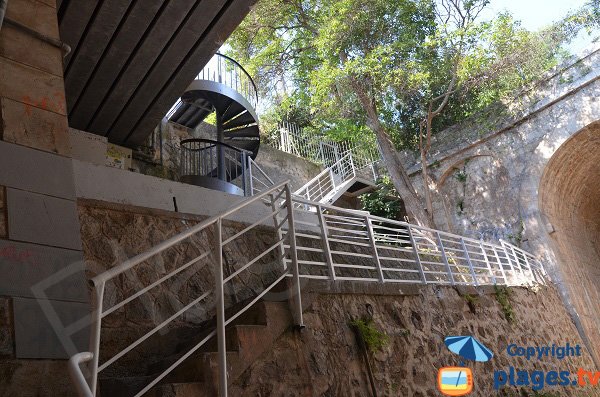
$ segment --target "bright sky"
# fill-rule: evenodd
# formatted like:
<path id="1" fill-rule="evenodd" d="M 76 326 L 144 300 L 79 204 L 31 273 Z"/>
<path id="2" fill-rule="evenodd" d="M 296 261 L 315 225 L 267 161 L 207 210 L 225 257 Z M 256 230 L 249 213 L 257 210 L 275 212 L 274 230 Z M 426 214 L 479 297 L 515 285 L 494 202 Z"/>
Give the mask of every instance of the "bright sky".
<path id="1" fill-rule="evenodd" d="M 536 30 L 550 24 L 566 15 L 569 11 L 577 9 L 585 4 L 588 0 L 491 0 L 490 3 L 482 13 L 481 19 L 490 19 L 496 14 L 505 11 L 509 11 L 516 19 L 521 21 L 523 27 L 529 30 Z M 583 32 L 573 42 L 569 47 L 570 51 L 575 54 L 579 53 L 591 44 L 593 38 L 598 36 L 600 32 L 595 32 L 591 37 Z"/>

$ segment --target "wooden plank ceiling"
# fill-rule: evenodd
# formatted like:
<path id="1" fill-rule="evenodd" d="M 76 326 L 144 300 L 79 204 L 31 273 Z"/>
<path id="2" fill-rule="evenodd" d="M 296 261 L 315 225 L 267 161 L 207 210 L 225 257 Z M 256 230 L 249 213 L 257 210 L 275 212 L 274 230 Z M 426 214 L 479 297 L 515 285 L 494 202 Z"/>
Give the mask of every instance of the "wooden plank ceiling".
<path id="1" fill-rule="evenodd" d="M 65 85 L 70 127 L 108 137 L 110 142 L 130 147 L 141 145 L 197 74 L 248 13 L 256 0 L 58 0 L 58 15 L 61 39 L 73 49 L 64 62 Z"/>

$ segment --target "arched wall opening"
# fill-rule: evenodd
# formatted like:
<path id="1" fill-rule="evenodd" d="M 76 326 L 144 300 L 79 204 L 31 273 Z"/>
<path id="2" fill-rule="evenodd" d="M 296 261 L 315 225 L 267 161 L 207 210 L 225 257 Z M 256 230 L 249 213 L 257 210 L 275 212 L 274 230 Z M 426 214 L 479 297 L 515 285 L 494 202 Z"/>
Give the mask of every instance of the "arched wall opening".
<path id="1" fill-rule="evenodd" d="M 539 204 L 543 215 L 547 218 L 550 235 L 559 264 L 560 270 L 572 303 L 580 318 L 584 330 L 588 337 L 595 352 L 596 357 L 600 357 L 600 119 L 582 129 L 561 145 L 548 162 L 541 180 L 539 190 Z"/>

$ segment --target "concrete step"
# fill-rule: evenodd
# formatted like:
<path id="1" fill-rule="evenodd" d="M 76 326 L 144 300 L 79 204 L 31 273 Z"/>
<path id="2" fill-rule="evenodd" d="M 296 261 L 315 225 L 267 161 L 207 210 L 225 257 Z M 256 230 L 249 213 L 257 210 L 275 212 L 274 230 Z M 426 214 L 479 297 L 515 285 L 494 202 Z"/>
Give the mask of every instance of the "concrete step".
<path id="1" fill-rule="evenodd" d="M 280 335 L 292 326 L 292 318 L 287 301 L 268 301 L 260 300 L 226 327 L 227 364 L 229 384 L 237 379 L 254 361 L 271 348 Z M 215 336 L 187 359 L 152 390 L 148 395 L 152 397 L 186 396 L 217 396 L 219 373 L 219 362 L 217 338 Z M 110 376 L 101 380 L 101 396 L 111 396 L 115 395 L 132 396 L 148 384 L 211 331 L 215 328 L 214 318 L 194 334 L 188 331 L 174 334 L 189 336 L 188 340 L 182 342 L 179 338 L 173 338 L 178 341 L 178 351 L 149 366 L 143 375 L 110 374 Z M 227 310 L 226 317 L 230 316 L 243 307 L 243 303 Z M 285 295 L 286 286 L 280 286 L 282 296 Z"/>
<path id="2" fill-rule="evenodd" d="M 147 396 L 150 397 L 214 397 L 216 394 L 209 390 L 207 385 L 205 383 L 191 382 L 189 383 L 172 383 L 160 385 L 154 388 Z"/>

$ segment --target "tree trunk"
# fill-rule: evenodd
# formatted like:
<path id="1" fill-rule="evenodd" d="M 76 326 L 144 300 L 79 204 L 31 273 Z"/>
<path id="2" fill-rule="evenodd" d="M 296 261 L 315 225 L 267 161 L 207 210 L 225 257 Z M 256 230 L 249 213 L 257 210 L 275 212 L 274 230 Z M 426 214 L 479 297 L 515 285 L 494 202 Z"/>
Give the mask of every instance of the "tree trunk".
<path id="1" fill-rule="evenodd" d="M 378 120 L 374 123 L 370 120 L 372 125 L 371 128 L 375 133 L 381 152 L 382 158 L 390 176 L 391 181 L 402 199 L 411 221 L 419 225 L 433 228 L 434 226 L 430 221 L 427 212 L 426 212 L 421 198 L 416 191 L 404 167 L 401 163 L 398 157 L 397 152 L 392 143 L 387 132 Z"/>
<path id="2" fill-rule="evenodd" d="M 424 194 L 426 207 L 428 218 L 429 223 L 433 226 L 435 226 L 432 199 L 432 192 L 430 187 L 429 180 L 427 158 L 427 153 L 423 150 L 421 150 L 421 166 L 423 182 L 424 190 Z"/>
<path id="3" fill-rule="evenodd" d="M 367 126 L 375 133 L 384 163 L 387 169 L 393 184 L 404 203 L 405 207 L 412 222 L 422 226 L 434 228 L 433 223 L 429 221 L 429 217 L 423 205 L 422 199 L 418 194 L 413 185 L 408 174 L 398 158 L 396 149 L 391 141 L 389 134 L 379 120 L 375 102 L 367 93 L 362 85 L 353 76 L 349 76 L 350 83 L 362 106 L 367 116 Z M 340 60 L 344 63 L 346 60 L 346 54 L 340 53 Z"/>

